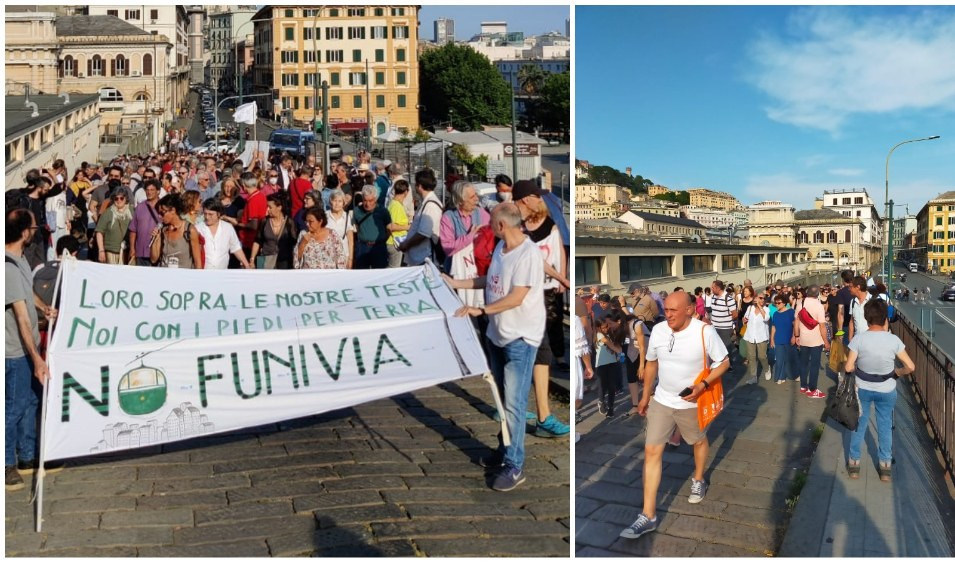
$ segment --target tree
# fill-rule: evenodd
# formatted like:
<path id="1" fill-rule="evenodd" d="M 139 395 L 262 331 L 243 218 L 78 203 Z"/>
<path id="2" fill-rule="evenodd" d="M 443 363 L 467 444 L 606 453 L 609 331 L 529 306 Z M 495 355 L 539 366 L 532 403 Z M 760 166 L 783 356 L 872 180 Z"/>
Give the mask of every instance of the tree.
<path id="1" fill-rule="evenodd" d="M 683 205 L 689 205 L 689 193 L 685 191 L 674 192 L 672 191 L 654 196 L 655 199 L 673 202 Z"/>
<path id="2" fill-rule="evenodd" d="M 538 95 L 542 88 L 550 73 L 544 70 L 535 64 L 523 64 L 518 72 L 517 77 L 520 89 L 526 94 L 530 96 Z"/>
<path id="3" fill-rule="evenodd" d="M 563 133 L 565 141 L 569 141 L 570 119 L 570 72 L 556 74 L 548 74 L 541 89 L 538 109 L 540 116 L 540 120 L 546 129 Z"/>
<path id="4" fill-rule="evenodd" d="M 434 123 L 444 123 L 449 121 L 449 112 L 453 111 L 455 129 L 462 130 L 478 130 L 483 125 L 505 125 L 511 122 L 510 108 L 511 88 L 487 57 L 478 53 L 469 47 L 450 43 L 438 49 L 428 51 L 420 56 L 420 92 L 425 120 Z"/>

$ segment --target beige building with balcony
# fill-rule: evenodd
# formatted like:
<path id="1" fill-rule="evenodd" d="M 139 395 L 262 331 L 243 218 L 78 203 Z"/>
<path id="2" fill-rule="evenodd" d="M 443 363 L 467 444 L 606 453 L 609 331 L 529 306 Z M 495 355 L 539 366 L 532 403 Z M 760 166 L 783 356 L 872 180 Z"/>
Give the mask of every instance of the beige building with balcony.
<path id="1" fill-rule="evenodd" d="M 26 87 L 32 93 L 83 95 L 96 93 L 101 98 L 97 107 L 102 119 L 97 120 L 101 135 L 118 138 L 133 132 L 141 140 L 149 138 L 148 147 L 157 147 L 163 137 L 163 124 L 174 117 L 173 106 L 179 77 L 167 71 L 167 61 L 173 46 L 166 36 L 152 33 L 112 15 L 64 15 L 51 12 L 18 12 L 6 14 L 5 29 L 7 36 L 7 94 L 23 94 Z M 33 35 L 37 45 L 31 46 L 28 39 Z"/>
<path id="2" fill-rule="evenodd" d="M 628 224 L 641 233 L 667 240 L 682 241 L 701 241 L 704 237 L 706 228 L 699 223 L 685 218 L 640 212 L 629 211 L 619 216 L 616 220 Z"/>
<path id="3" fill-rule="evenodd" d="M 749 244 L 755 246 L 795 247 L 795 210 L 793 206 L 777 201 L 764 201 L 748 207 L 749 217 L 748 221 L 749 235 Z"/>
<path id="4" fill-rule="evenodd" d="M 343 133 L 364 132 L 370 116 L 372 136 L 378 136 L 390 131 L 413 132 L 419 127 L 418 110 L 418 6 L 267 6 L 255 13 L 254 20 L 268 20 L 255 23 L 255 56 L 253 78 L 255 93 L 273 93 L 276 97 L 273 110 L 276 114 L 289 109 L 296 121 L 307 122 L 321 118 L 321 81 L 329 83 L 329 118 L 331 129 Z"/>
<path id="5" fill-rule="evenodd" d="M 664 186 L 657 185 L 653 185 L 648 188 L 648 193 L 651 198 L 656 196 L 672 192 L 670 189 Z"/>
<path id="6" fill-rule="evenodd" d="M 688 190 L 690 201 L 690 205 L 698 207 L 706 207 L 731 211 L 743 207 L 741 203 L 733 196 L 729 193 L 713 191 L 708 189 L 700 188 Z"/>
<path id="7" fill-rule="evenodd" d="M 858 270 L 867 269 L 879 259 L 880 248 L 866 243 L 863 235 L 866 227 L 861 218 L 846 216 L 839 212 L 828 209 L 810 209 L 796 212 L 794 216 L 796 233 L 797 246 L 806 250 L 811 270 L 839 269 L 850 268 Z"/>

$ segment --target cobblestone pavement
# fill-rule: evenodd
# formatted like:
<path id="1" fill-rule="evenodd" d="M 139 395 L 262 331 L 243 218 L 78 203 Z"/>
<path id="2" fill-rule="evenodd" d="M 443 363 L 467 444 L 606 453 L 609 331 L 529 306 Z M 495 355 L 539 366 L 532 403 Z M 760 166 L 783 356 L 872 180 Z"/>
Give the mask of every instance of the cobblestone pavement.
<path id="1" fill-rule="evenodd" d="M 43 532 L 34 533 L 34 508 L 29 502 L 29 488 L 6 494 L 6 554 L 10 556 L 268 556 L 325 555 L 356 556 L 569 556 L 569 440 L 527 437 L 526 483 L 508 494 L 491 491 L 477 460 L 496 446 L 497 423 L 492 420 L 493 403 L 488 385 L 479 376 L 470 378 L 314 417 L 128 453 L 74 460 L 61 472 L 46 476 Z M 567 420 L 568 404 L 552 400 L 551 407 L 560 419 Z"/>
<path id="2" fill-rule="evenodd" d="M 796 479 L 809 467 L 814 449 L 813 431 L 820 423 L 826 400 L 809 398 L 799 393 L 798 381 L 777 385 L 761 378 L 757 385 L 742 384 L 743 372 L 739 370 L 724 375 L 725 410 L 709 428 L 710 452 L 704 477 L 710 486 L 703 502 L 693 505 L 687 502 L 693 466 L 692 448 L 684 443 L 677 448 L 667 446 L 663 459 L 663 475 L 658 494 L 659 531 L 634 540 L 619 538 L 619 533 L 636 519 L 643 503 L 642 482 L 646 418 L 623 416 L 630 408 L 629 394 L 618 395 L 616 409 L 619 414 L 610 421 L 596 411 L 596 388 L 585 396 L 584 421 L 577 426 L 583 437 L 576 446 L 575 477 L 575 547 L 577 556 L 763 556 L 777 553 L 789 518 L 786 501 Z M 831 382 L 820 373 L 820 385 L 824 390 Z"/>

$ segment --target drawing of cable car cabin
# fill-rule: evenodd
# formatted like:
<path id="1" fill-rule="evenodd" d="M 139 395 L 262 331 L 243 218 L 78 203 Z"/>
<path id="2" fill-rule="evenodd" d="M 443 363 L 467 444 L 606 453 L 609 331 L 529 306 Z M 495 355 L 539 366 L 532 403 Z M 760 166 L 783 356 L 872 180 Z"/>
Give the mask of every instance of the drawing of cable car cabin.
<path id="1" fill-rule="evenodd" d="M 122 410 L 131 415 L 143 415 L 153 413 L 163 405 L 167 396 L 167 385 L 166 378 L 162 370 L 141 364 L 140 367 L 132 369 L 121 377 L 118 387 L 119 402 Z"/>

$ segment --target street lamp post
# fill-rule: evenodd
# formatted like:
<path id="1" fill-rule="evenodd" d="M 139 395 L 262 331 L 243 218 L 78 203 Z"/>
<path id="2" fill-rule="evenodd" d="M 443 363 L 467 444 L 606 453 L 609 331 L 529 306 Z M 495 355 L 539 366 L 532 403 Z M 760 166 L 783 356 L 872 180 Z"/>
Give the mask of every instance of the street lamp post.
<path id="1" fill-rule="evenodd" d="M 888 193 L 889 187 L 889 166 L 890 158 L 895 149 L 902 145 L 915 142 L 940 139 L 940 135 L 934 135 L 929 137 L 907 140 L 899 143 L 892 147 L 889 152 L 886 159 L 885 184 L 885 212 L 883 216 L 885 218 L 889 217 L 889 197 Z M 890 223 L 888 234 L 888 242 L 887 251 L 884 255 L 883 260 L 883 268 L 884 276 L 888 293 L 891 295 L 891 275 L 893 267 L 892 252 L 893 254 L 893 230 Z"/>

